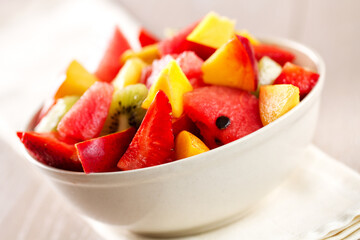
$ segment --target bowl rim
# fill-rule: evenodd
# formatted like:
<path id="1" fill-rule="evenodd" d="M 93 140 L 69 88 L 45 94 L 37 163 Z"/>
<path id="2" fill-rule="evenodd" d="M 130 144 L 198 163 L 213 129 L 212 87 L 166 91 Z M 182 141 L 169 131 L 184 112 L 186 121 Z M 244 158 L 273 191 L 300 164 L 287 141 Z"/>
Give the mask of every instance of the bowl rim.
<path id="1" fill-rule="evenodd" d="M 311 105 L 311 103 L 321 92 L 324 84 L 326 68 L 323 59 L 317 52 L 301 43 L 286 38 L 272 37 L 259 37 L 260 41 L 269 44 L 288 48 L 300 52 L 308 57 L 316 67 L 316 71 L 320 76 L 318 82 L 308 95 L 296 106 L 291 110 L 273 122 L 241 138 L 212 150 L 198 155 L 171 162 L 149 167 L 126 171 L 107 172 L 95 173 L 76 172 L 74 171 L 59 169 L 42 163 L 31 157 L 24 147 L 22 149 L 24 154 L 29 161 L 40 169 L 48 172 L 60 178 L 65 182 L 72 183 L 74 182 L 74 178 L 79 180 L 84 178 L 85 182 L 90 179 L 94 180 L 105 177 L 123 176 L 124 178 L 133 177 L 137 175 L 142 175 L 146 177 L 148 175 L 153 176 L 153 174 L 166 168 L 176 167 L 181 166 L 189 162 L 193 161 L 201 155 L 204 159 L 209 154 L 217 153 L 235 145 L 255 139 L 262 135 L 266 132 L 275 127 L 280 125 L 289 118 L 299 117 L 297 113 L 302 109 L 306 110 L 306 107 Z M 37 114 L 34 114 L 32 119 L 29 122 L 28 127 L 32 123 Z"/>

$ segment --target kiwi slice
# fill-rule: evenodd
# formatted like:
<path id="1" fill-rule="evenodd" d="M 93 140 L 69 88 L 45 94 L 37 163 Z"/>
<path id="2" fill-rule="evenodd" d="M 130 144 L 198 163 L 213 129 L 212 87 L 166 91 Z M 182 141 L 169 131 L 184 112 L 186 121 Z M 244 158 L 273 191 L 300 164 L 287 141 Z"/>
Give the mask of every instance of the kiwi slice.
<path id="1" fill-rule="evenodd" d="M 107 118 L 101 133 L 101 135 L 105 135 L 116 132 L 124 130 L 130 127 L 138 128 L 140 125 L 145 115 L 146 111 L 145 109 L 141 108 L 141 104 L 147 96 L 148 90 L 144 84 L 133 84 L 125 87 L 121 89 L 115 89 Z"/>
<path id="2" fill-rule="evenodd" d="M 77 101 L 79 98 L 79 96 L 67 96 L 56 100 L 55 106 L 52 106 L 48 113 L 44 116 L 35 128 L 34 130 L 37 132 L 49 132 L 56 131 L 57 126 L 60 121 L 62 118 L 70 109 Z"/>

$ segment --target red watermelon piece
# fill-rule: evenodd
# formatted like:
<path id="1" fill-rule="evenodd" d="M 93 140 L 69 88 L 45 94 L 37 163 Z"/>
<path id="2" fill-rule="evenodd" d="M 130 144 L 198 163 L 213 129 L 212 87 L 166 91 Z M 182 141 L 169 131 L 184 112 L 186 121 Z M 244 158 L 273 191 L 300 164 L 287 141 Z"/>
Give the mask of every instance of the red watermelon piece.
<path id="1" fill-rule="evenodd" d="M 192 51 L 186 51 L 178 55 L 176 54 L 162 56 L 164 57 L 160 58 L 162 59 L 156 60 L 152 63 L 151 67 L 147 67 L 143 70 L 140 82 L 145 84 L 149 89 L 153 83 L 157 78 L 160 73 L 167 65 L 171 60 L 175 59 L 186 76 L 194 88 L 206 86 L 206 85 L 203 81 L 202 76 L 202 72 L 201 67 L 204 61 L 200 58 Z"/>
<path id="2" fill-rule="evenodd" d="M 143 28 L 141 28 L 139 32 L 139 36 L 138 37 L 141 47 L 143 47 L 154 44 L 160 41 L 153 35 L 145 29 Z"/>
<path id="3" fill-rule="evenodd" d="M 167 55 L 170 54 L 179 54 L 185 51 L 193 51 L 200 57 L 205 60 L 215 52 L 215 49 L 212 48 L 207 46 L 196 43 L 186 40 L 187 36 L 193 31 L 200 21 L 197 21 L 186 28 L 180 31 L 174 36 L 170 38 L 166 39 L 159 43 L 159 51 L 161 56 Z"/>
<path id="4" fill-rule="evenodd" d="M 151 66 L 151 72 L 147 79 L 146 80 L 146 85 L 149 89 L 151 86 L 157 78 L 162 70 L 162 69 L 166 67 L 170 61 L 174 59 L 173 56 L 169 55 L 166 55 L 161 58 L 162 59 L 156 60 L 154 60 Z"/>
<path id="5" fill-rule="evenodd" d="M 261 44 L 259 45 L 253 45 L 253 47 L 255 55 L 256 60 L 259 61 L 262 57 L 267 56 L 269 57 L 278 63 L 283 66 L 286 62 L 291 62 L 295 59 L 295 55 L 294 54 L 290 52 L 273 45 L 269 45 Z"/>
<path id="6" fill-rule="evenodd" d="M 205 144 L 211 148 L 215 148 L 222 145 L 236 140 L 253 132 L 262 127 L 259 111 L 259 103 L 257 98 L 246 91 L 220 86 L 209 86 L 207 87 L 199 88 L 184 94 L 184 112 L 195 122 L 196 126 L 200 129 L 200 133 L 203 137 Z"/>
<path id="7" fill-rule="evenodd" d="M 76 141 L 70 139 L 66 139 L 59 136 L 56 132 L 48 133 L 24 132 L 18 132 L 17 134 L 20 139 L 28 151 L 31 156 L 40 162 L 53 167 L 66 170 L 78 171 L 82 171 L 81 163 L 78 158 L 76 152 L 74 145 Z"/>
<path id="8" fill-rule="evenodd" d="M 75 145 L 77 152 L 85 173 L 101 172 L 105 172 L 118 171 L 117 164 L 120 159 L 127 149 L 136 131 L 134 128 L 129 128 L 129 129 L 101 137 L 82 142 Z"/>
<path id="9" fill-rule="evenodd" d="M 122 170 L 130 170 L 153 166 L 165 163 L 171 161 L 174 153 L 174 138 L 172 128 L 172 118 L 171 114 L 172 110 L 168 98 L 163 91 L 159 91 L 154 100 L 147 111 L 142 123 L 139 128 L 129 147 L 118 163 L 118 167 Z"/>
<path id="10" fill-rule="evenodd" d="M 119 71 L 121 67 L 119 60 L 122 54 L 127 50 L 131 48 L 127 40 L 118 27 L 116 27 L 113 36 L 105 53 L 95 73 L 96 77 L 97 77 L 102 81 L 107 82 L 111 82 L 115 78 Z"/>
<path id="11" fill-rule="evenodd" d="M 202 77 L 203 73 L 201 69 L 202 66 L 204 61 L 199 57 L 192 51 L 186 51 L 177 56 L 176 60 L 182 70 L 190 82 L 194 89 L 195 88 L 206 86 L 206 85 L 203 81 Z"/>
<path id="12" fill-rule="evenodd" d="M 61 120 L 58 125 L 57 129 L 59 133 L 62 137 L 67 137 L 82 141 L 90 139 L 99 136 L 106 119 L 109 109 L 112 98 L 113 88 L 111 84 L 104 82 L 95 82 L 83 95 L 65 115 Z"/>
<path id="13" fill-rule="evenodd" d="M 298 87 L 300 91 L 300 97 L 303 98 L 309 93 L 316 84 L 319 78 L 319 74 L 306 70 L 303 68 L 292 63 L 288 62 L 283 67 L 282 71 L 275 81 L 274 80 L 274 84 L 291 84 Z"/>

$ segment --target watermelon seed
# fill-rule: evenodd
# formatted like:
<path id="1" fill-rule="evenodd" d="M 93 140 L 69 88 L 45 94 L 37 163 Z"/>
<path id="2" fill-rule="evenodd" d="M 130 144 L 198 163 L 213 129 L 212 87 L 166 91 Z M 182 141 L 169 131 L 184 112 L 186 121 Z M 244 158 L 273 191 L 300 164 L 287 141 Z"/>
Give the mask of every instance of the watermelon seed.
<path id="1" fill-rule="evenodd" d="M 229 118 L 225 116 L 221 116 L 216 119 L 216 124 L 217 128 L 221 130 L 225 129 L 229 126 L 231 122 Z"/>

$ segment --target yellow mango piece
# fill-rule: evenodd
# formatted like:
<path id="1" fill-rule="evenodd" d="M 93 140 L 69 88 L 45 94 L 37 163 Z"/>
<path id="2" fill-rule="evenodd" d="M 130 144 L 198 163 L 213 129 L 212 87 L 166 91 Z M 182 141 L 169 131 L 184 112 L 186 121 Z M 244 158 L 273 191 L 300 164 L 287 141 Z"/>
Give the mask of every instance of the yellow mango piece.
<path id="1" fill-rule="evenodd" d="M 183 94 L 193 90 L 192 86 L 183 72 L 175 60 L 171 60 L 168 64 L 160 73 L 158 77 L 150 88 L 149 93 L 147 97 L 142 104 L 142 107 L 146 109 L 149 107 L 155 97 L 156 93 L 160 90 L 164 91 L 168 98 L 172 107 L 172 112 L 174 117 L 177 118 L 181 116 L 183 112 Z"/>
<path id="2" fill-rule="evenodd" d="M 140 59 L 138 58 L 132 58 L 128 60 L 127 60 L 112 83 L 115 88 L 120 89 L 121 89 L 129 85 L 135 84 L 139 82 L 143 68 L 147 65 Z"/>
<path id="3" fill-rule="evenodd" d="M 187 40 L 190 41 L 214 48 L 218 48 L 225 43 L 234 36 L 234 30 L 235 22 L 225 17 L 220 17 L 215 13 L 211 12 L 204 17 L 204 18 L 196 27 L 187 37 Z"/>
<path id="4" fill-rule="evenodd" d="M 259 45 L 260 43 L 260 41 L 258 40 L 251 34 L 246 30 L 245 29 L 243 30 L 237 31 L 236 34 L 239 35 L 240 35 L 248 39 L 252 45 Z"/>
<path id="5" fill-rule="evenodd" d="M 300 100 L 299 88 L 290 84 L 280 84 L 278 85 L 265 85 L 260 87 L 259 98 L 259 104 L 260 114 L 261 120 L 264 126 L 272 122 L 280 117 L 286 113 L 298 104 Z"/>
<path id="6" fill-rule="evenodd" d="M 95 76 L 87 71 L 80 63 L 75 60 L 70 63 L 70 64 L 66 72 L 66 78 L 62 84 L 60 86 L 55 94 L 54 98 L 57 99 L 67 96 L 73 95 L 80 96 L 93 84 L 98 80 Z"/>
<path id="7" fill-rule="evenodd" d="M 231 87 L 242 89 L 248 91 L 256 91 L 257 87 L 257 80 L 255 76 L 255 72 L 254 67 L 250 59 L 246 50 L 238 38 L 234 37 L 232 40 L 223 45 L 214 52 L 202 65 L 203 77 L 204 82 L 209 84 L 226 86 Z"/>
<path id="8" fill-rule="evenodd" d="M 139 58 L 147 64 L 151 64 L 154 60 L 159 58 L 160 56 L 157 43 L 152 45 L 150 45 L 146 46 L 139 51 L 136 52 L 132 50 L 129 50 L 125 51 L 121 57 L 120 61 L 122 65 L 128 60 L 135 57 L 138 58 Z"/>
<path id="9" fill-rule="evenodd" d="M 180 132 L 177 136 L 175 140 L 175 155 L 176 159 L 181 159 L 193 156 L 204 152 L 209 151 L 209 149 L 201 140 L 191 133 L 185 130 Z"/>

